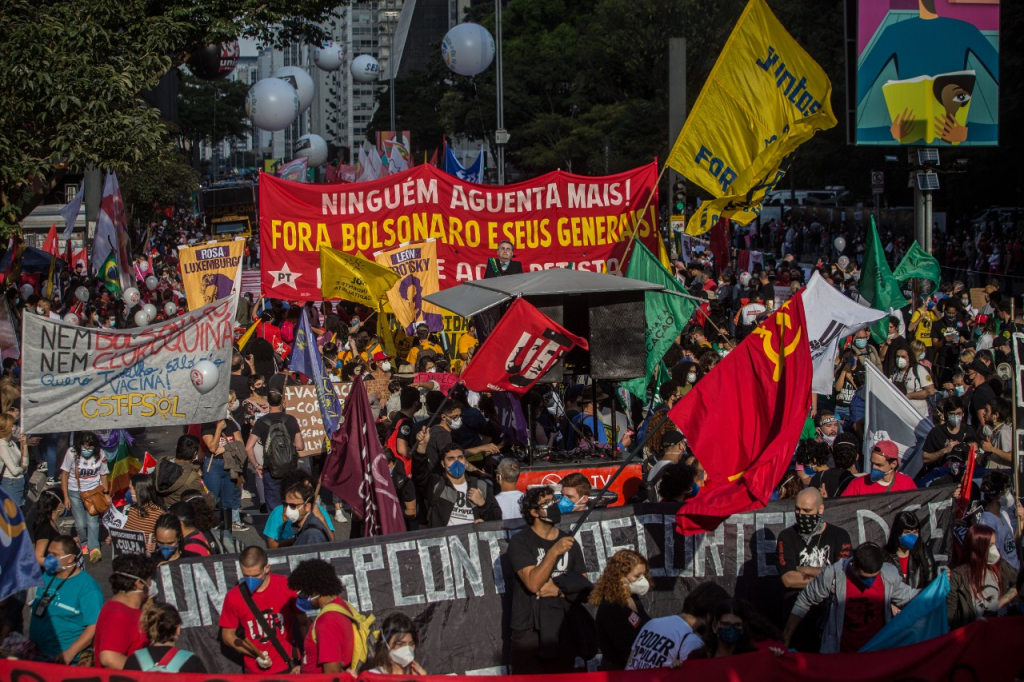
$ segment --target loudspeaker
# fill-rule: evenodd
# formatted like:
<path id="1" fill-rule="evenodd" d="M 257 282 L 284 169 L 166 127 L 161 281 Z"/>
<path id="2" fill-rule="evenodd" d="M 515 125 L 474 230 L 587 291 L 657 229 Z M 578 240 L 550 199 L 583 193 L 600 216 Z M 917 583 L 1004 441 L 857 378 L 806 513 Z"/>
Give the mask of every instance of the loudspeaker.
<path id="1" fill-rule="evenodd" d="M 592 300 L 589 309 L 590 374 L 602 380 L 618 382 L 646 375 L 645 307 L 643 293 L 621 292 L 611 292 L 599 295 L 590 295 L 595 299 L 600 297 L 600 301 Z"/>

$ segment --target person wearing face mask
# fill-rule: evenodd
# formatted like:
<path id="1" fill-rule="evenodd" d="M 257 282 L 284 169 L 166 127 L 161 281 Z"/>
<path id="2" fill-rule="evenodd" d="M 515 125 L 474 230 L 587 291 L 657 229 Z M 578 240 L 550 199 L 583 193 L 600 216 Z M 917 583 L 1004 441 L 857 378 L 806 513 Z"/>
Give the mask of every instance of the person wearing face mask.
<path id="1" fill-rule="evenodd" d="M 112 561 L 113 571 L 109 578 L 114 596 L 103 605 L 98 617 L 93 645 L 96 667 L 123 670 L 127 656 L 149 644 L 147 637 L 140 625 L 141 610 L 146 601 L 158 595 L 158 586 L 153 578 L 154 566 L 150 558 L 137 554 L 121 554 Z"/>
<path id="2" fill-rule="evenodd" d="M 927 541 L 921 537 L 921 524 L 914 512 L 902 511 L 895 516 L 885 549 L 888 562 L 899 569 L 904 581 L 913 588 L 922 589 L 931 583 L 937 573 L 937 564 Z"/>
<path id="3" fill-rule="evenodd" d="M 580 472 L 575 472 L 567 475 L 561 479 L 561 497 L 559 505 L 563 514 L 585 510 L 593 492 L 593 487 L 589 478 Z"/>
<path id="4" fill-rule="evenodd" d="M 421 429 L 413 456 L 413 479 L 419 499 L 423 500 L 425 509 L 421 515 L 425 517 L 427 527 L 440 528 L 486 521 L 502 520 L 501 508 L 497 503 L 489 486 L 475 474 L 468 472 L 464 453 L 456 443 L 450 443 L 438 454 L 442 475 L 435 473 L 436 469 L 430 465 L 426 450 L 427 433 Z"/>
<path id="5" fill-rule="evenodd" d="M 851 538 L 847 531 L 824 520 L 825 507 L 823 497 L 815 487 L 802 489 L 795 498 L 795 525 L 781 531 L 778 536 L 776 556 L 777 570 L 785 590 L 783 594 L 783 608 L 786 615 L 791 612 L 801 591 L 827 567 L 839 560 L 849 557 L 852 550 Z M 803 621 L 793 634 L 792 646 L 800 651 L 813 653 L 819 650 L 821 642 L 821 630 L 817 627 L 820 617 L 826 610 L 822 607 L 814 607 L 814 613 Z"/>
<path id="6" fill-rule="evenodd" d="M 462 412 L 463 404 L 453 399 L 449 399 L 440 406 L 440 415 L 435 423 L 431 428 L 429 433 L 430 437 L 426 454 L 431 470 L 436 469 L 437 465 L 441 460 L 441 453 L 454 443 L 458 444 L 454 432 L 458 432 L 463 426 Z M 495 443 L 485 443 L 475 447 L 465 448 L 460 447 L 467 460 L 480 458 L 489 455 L 496 455 L 500 453 L 500 449 Z M 427 406 L 430 407 L 430 399 Z"/>
<path id="7" fill-rule="evenodd" d="M 961 546 L 955 566 L 949 572 L 950 591 L 947 597 L 947 616 L 951 630 L 968 624 L 980 618 L 997 615 L 1018 596 L 1015 586 L 1019 571 L 1005 561 L 998 546 L 996 531 L 984 524 L 976 524 L 969 528 Z"/>
<path id="8" fill-rule="evenodd" d="M 872 447 L 870 459 L 871 467 L 867 474 L 855 478 L 847 487 L 843 494 L 844 497 L 868 494 L 878 494 L 888 492 L 912 491 L 917 489 L 916 485 L 911 477 L 898 471 L 902 456 L 896 443 L 890 440 L 880 440 Z"/>
<path id="9" fill-rule="evenodd" d="M 925 439 L 922 456 L 925 471 L 930 471 L 943 465 L 947 457 L 958 444 L 979 444 L 980 440 L 972 427 L 964 423 L 964 417 L 965 411 L 963 401 L 958 397 L 950 397 L 942 401 L 939 405 L 939 411 L 944 417 L 944 422 L 934 426 Z"/>
<path id="10" fill-rule="evenodd" d="M 407 476 L 411 476 L 412 470 L 412 452 L 416 445 L 415 416 L 422 406 L 421 396 L 419 390 L 410 386 L 403 386 L 400 391 L 400 410 L 393 416 L 391 430 L 385 444 L 398 458 L 404 467 Z"/>
<path id="11" fill-rule="evenodd" d="M 96 629 L 96 622 L 104 602 L 102 587 L 83 569 L 83 556 L 72 537 L 60 534 L 49 543 L 44 564 L 43 588 L 38 590 L 30 609 L 31 616 L 29 636 L 45 659 L 61 664 L 70 665 L 78 662 L 79 655 L 92 645 Z"/>
<path id="12" fill-rule="evenodd" d="M 332 539 L 332 535 L 324 525 L 313 512 L 313 488 L 308 482 L 302 481 L 292 485 L 284 491 L 284 513 L 286 520 L 292 524 L 295 537 L 294 546 L 298 546 L 325 543 Z"/>
<path id="13" fill-rule="evenodd" d="M 601 576 L 596 582 L 589 598 L 589 603 L 597 608 L 596 621 L 600 648 L 602 653 L 601 670 L 624 670 L 637 634 L 650 619 L 640 599 L 649 591 L 651 578 L 648 561 L 637 552 L 630 550 L 619 550 L 609 559 Z"/>
<path id="14" fill-rule="evenodd" d="M 541 605 L 568 606 L 567 594 L 554 582 L 566 575 L 586 579 L 586 567 L 581 549 L 572 536 L 558 528 L 561 516 L 552 488 L 545 486 L 528 489 L 520 501 L 520 512 L 528 527 L 512 536 L 508 543 L 506 553 L 515 576 L 512 586 L 511 643 L 512 674 L 549 674 L 573 671 L 576 653 L 564 647 L 551 646 L 543 636 L 554 624 L 551 618 L 553 609 L 540 609 Z"/>
<path id="15" fill-rule="evenodd" d="M 62 534 L 57 524 L 68 508 L 63 504 L 63 497 L 59 489 L 53 488 L 47 488 L 42 491 L 36 504 L 35 524 L 31 536 L 34 542 L 34 552 L 38 563 L 41 568 L 47 555 L 47 548 L 52 540 Z"/>
<path id="16" fill-rule="evenodd" d="M 648 472 L 643 483 L 646 490 L 645 501 L 658 502 L 660 498 L 657 493 L 657 486 L 666 469 L 669 465 L 679 463 L 686 452 L 686 441 L 682 434 L 673 428 L 661 435 L 661 457 Z"/>
<path id="17" fill-rule="evenodd" d="M 110 502 L 107 463 L 96 437 L 92 432 L 77 432 L 75 438 L 75 445 L 68 449 L 61 467 L 61 487 L 63 492 L 65 507 L 72 509 L 79 538 L 86 538 L 87 542 L 82 545 L 82 554 L 88 554 L 91 562 L 95 563 L 101 560 L 99 532 L 100 515 L 89 514 L 83 501 L 83 493 L 101 490 L 109 508 Z"/>
<path id="18" fill-rule="evenodd" d="M 751 629 L 748 623 L 748 615 L 747 606 L 735 599 L 728 599 L 718 604 L 712 614 L 712 620 L 710 630 L 706 639 L 706 649 L 703 656 L 694 656 L 694 658 L 718 658 L 758 651 L 758 647 L 753 644 Z"/>
<path id="19" fill-rule="evenodd" d="M 297 610 L 297 592 L 288 586 L 288 579 L 270 572 L 269 560 L 265 550 L 258 546 L 248 546 L 238 555 L 241 574 L 238 585 L 230 589 L 225 597 L 218 623 L 223 644 L 242 655 L 245 672 L 257 674 L 299 673 L 301 664 L 296 649 L 297 635 L 296 622 L 304 629 L 307 622 L 305 613 Z"/>
<path id="20" fill-rule="evenodd" d="M 996 534 L 996 545 L 1003 559 L 1015 570 L 1020 570 L 1020 561 L 1018 549 L 1024 524 L 1024 508 L 1013 493 L 1011 485 L 1012 481 L 1007 472 L 999 471 L 990 471 L 983 477 L 981 487 L 981 498 L 984 508 L 978 522 L 993 529 Z"/>
<path id="21" fill-rule="evenodd" d="M 843 559 L 829 565 L 800 592 L 783 632 L 783 641 L 788 647 L 796 630 L 814 605 L 829 603 L 827 619 L 822 630 L 820 653 L 851 653 L 859 651 L 893 616 L 893 605 L 902 608 L 920 592 L 904 582 L 897 568 L 885 562 L 885 555 L 881 547 L 869 541 L 857 547 L 850 558 Z"/>
<path id="22" fill-rule="evenodd" d="M 301 673 L 308 674 L 354 672 L 358 662 L 354 660 L 356 631 L 353 620 L 356 612 L 341 596 L 342 586 L 335 570 L 329 562 L 319 559 L 308 559 L 299 563 L 291 572 L 287 579 L 287 588 L 297 594 L 295 607 L 299 616 L 313 619 L 305 638 L 304 651 L 301 663 Z"/>
<path id="23" fill-rule="evenodd" d="M 970 338 L 970 333 L 966 318 L 961 311 L 954 299 L 946 299 L 943 303 L 943 315 L 932 327 L 932 345 L 936 350 L 935 364 L 940 385 L 950 381 L 958 365 L 959 355 L 962 347 Z"/>
<path id="24" fill-rule="evenodd" d="M 368 662 L 369 672 L 375 673 L 407 676 L 416 675 L 426 675 L 427 673 L 415 659 L 419 641 L 418 632 L 412 619 L 401 613 L 393 613 L 385 617 L 380 626 L 381 636 L 378 640 L 374 651 Z"/>
<path id="25" fill-rule="evenodd" d="M 153 538 L 155 547 L 151 557 L 157 561 L 158 567 L 166 563 L 172 563 L 181 559 L 192 558 L 200 555 L 184 549 L 184 533 L 180 521 L 175 514 L 165 513 L 158 518 L 154 528 Z"/>
<path id="26" fill-rule="evenodd" d="M 870 340 L 871 334 L 870 330 L 866 328 L 855 333 L 853 341 L 853 347 L 859 363 L 869 362 L 882 372 L 882 366 L 878 350 Z"/>
<path id="27" fill-rule="evenodd" d="M 840 432 L 840 426 L 839 421 L 831 410 L 824 409 L 820 409 L 815 416 L 816 426 L 816 441 L 825 444 L 829 450 L 829 457 L 834 443 Z M 827 464 L 827 457 L 824 463 Z"/>
<path id="28" fill-rule="evenodd" d="M 917 357 L 912 353 L 908 344 L 902 339 L 897 339 L 890 344 L 890 348 L 884 364 L 890 381 L 903 392 L 911 403 L 923 417 L 929 416 L 928 399 L 936 393 L 930 372 L 918 364 Z"/>

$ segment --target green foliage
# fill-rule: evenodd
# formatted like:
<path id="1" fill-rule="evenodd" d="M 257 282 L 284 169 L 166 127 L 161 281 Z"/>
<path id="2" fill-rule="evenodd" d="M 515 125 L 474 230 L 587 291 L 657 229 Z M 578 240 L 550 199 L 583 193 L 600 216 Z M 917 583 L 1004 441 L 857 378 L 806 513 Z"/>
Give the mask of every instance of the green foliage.
<path id="1" fill-rule="evenodd" d="M 231 138 L 243 138 L 250 131 L 250 123 L 245 113 L 244 107 L 249 85 L 242 82 L 225 80 L 203 80 L 179 71 L 178 96 L 178 120 L 172 127 L 178 136 L 180 149 L 186 149 L 186 141 L 194 145 L 202 141 L 212 145 Z"/>
<path id="2" fill-rule="evenodd" d="M 199 188 L 199 174 L 192 167 L 185 155 L 171 141 L 165 141 L 157 150 L 147 155 L 138 163 L 128 168 L 123 180 L 119 180 L 128 215 L 129 221 L 137 220 L 143 223 L 153 220 L 158 210 L 164 207 L 179 205 L 190 197 L 191 193 Z"/>
<path id="3" fill-rule="evenodd" d="M 149 88 L 201 46 L 245 35 L 278 46 L 296 38 L 315 40 L 323 36 L 318 24 L 326 19 L 339 0 L 107 0 L 83 3 L 76 0 L 6 0 L 0 25 L 0 92 L 3 98 L 0 108 L 0 233 L 17 232 L 19 223 L 68 172 L 83 172 L 89 165 L 118 171 L 120 177 L 152 155 L 162 154 L 166 132 L 157 113 L 140 100 L 139 93 Z"/>

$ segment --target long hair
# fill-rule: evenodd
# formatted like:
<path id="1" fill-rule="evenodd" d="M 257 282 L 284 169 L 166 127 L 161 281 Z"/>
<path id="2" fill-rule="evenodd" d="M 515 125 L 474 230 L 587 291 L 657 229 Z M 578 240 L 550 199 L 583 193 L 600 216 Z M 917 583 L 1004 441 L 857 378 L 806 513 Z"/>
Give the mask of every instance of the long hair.
<path id="1" fill-rule="evenodd" d="M 892 554 L 896 553 L 899 547 L 899 539 L 905 531 L 910 530 L 920 533 L 921 527 L 920 521 L 914 513 L 909 511 L 903 511 L 898 513 L 894 519 L 892 528 L 885 546 L 886 551 Z M 919 543 L 922 539 L 919 536 Z"/>
<path id="2" fill-rule="evenodd" d="M 143 609 L 140 619 L 140 626 L 147 636 L 151 644 L 165 644 L 173 642 L 176 638 L 177 628 L 182 625 L 182 620 L 177 610 L 168 604 L 155 600 L 149 600 Z"/>
<path id="3" fill-rule="evenodd" d="M 757 647 L 752 644 L 750 628 L 748 624 L 748 610 L 745 603 L 735 599 L 725 599 L 717 604 L 712 613 L 712 622 L 717 623 L 723 615 L 734 615 L 740 618 L 743 622 L 741 638 L 735 643 L 733 650 L 734 654 L 741 654 L 757 651 Z M 704 637 L 708 654 L 711 658 L 716 654 L 719 644 L 717 633 L 713 627 L 709 627 Z"/>
<path id="4" fill-rule="evenodd" d="M 626 576 L 638 565 L 644 565 L 644 576 L 650 580 L 649 564 L 643 556 L 632 550 L 619 550 L 609 559 L 605 569 L 595 585 L 589 598 L 589 603 L 597 607 L 605 601 L 621 606 L 627 606 L 631 594 L 628 586 L 625 582 Z"/>
<path id="5" fill-rule="evenodd" d="M 158 502 L 155 481 L 153 474 L 134 474 L 131 479 L 131 484 L 135 491 L 135 503 L 140 517 L 146 518 L 151 509 L 147 509 L 152 505 L 158 507 L 161 512 L 163 511 Z"/>
<path id="6" fill-rule="evenodd" d="M 415 645 L 419 645 L 419 636 L 414 622 L 407 615 L 400 613 L 392 613 L 385 617 L 381 624 L 380 636 L 377 640 L 375 647 L 366 667 L 368 669 L 390 670 L 391 662 L 389 654 L 391 640 L 396 636 L 400 637 L 406 634 L 411 634 Z"/>
<path id="7" fill-rule="evenodd" d="M 1002 584 L 1001 568 L 998 562 L 994 565 L 987 564 L 988 550 L 996 537 L 995 531 L 990 527 L 983 525 L 974 525 L 968 531 L 963 543 L 965 551 L 958 565 L 966 565 L 971 589 L 975 595 L 980 595 L 984 589 L 986 570 L 992 573 L 998 586 Z"/>

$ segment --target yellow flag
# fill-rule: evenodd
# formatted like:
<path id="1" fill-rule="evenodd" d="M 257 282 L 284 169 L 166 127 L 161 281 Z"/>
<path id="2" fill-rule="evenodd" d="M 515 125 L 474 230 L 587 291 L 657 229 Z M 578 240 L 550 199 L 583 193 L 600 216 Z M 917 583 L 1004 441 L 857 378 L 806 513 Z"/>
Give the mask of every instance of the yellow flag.
<path id="1" fill-rule="evenodd" d="M 659 238 L 658 241 L 658 260 L 670 273 L 674 271 L 663 239 Z"/>
<path id="2" fill-rule="evenodd" d="M 365 305 L 373 309 L 377 309 L 381 300 L 400 278 L 388 268 L 358 256 L 352 256 L 322 245 L 320 245 L 321 289 L 324 300 L 342 299 Z"/>
<path id="3" fill-rule="evenodd" d="M 258 318 L 244 333 L 240 338 L 237 344 L 237 346 L 240 350 L 245 348 L 246 345 L 249 341 L 255 332 L 260 321 Z"/>
<path id="4" fill-rule="evenodd" d="M 771 191 L 784 175 L 791 154 L 818 131 L 834 127 L 837 122 L 831 108 L 831 83 L 823 70 L 788 33 L 763 0 L 750 0 L 734 29 L 705 84 L 667 160 L 668 165 L 712 194 L 716 199 L 704 202 L 687 224 L 686 233 L 696 235 L 709 231 L 722 216 L 745 225 L 757 217 L 766 192 Z"/>

